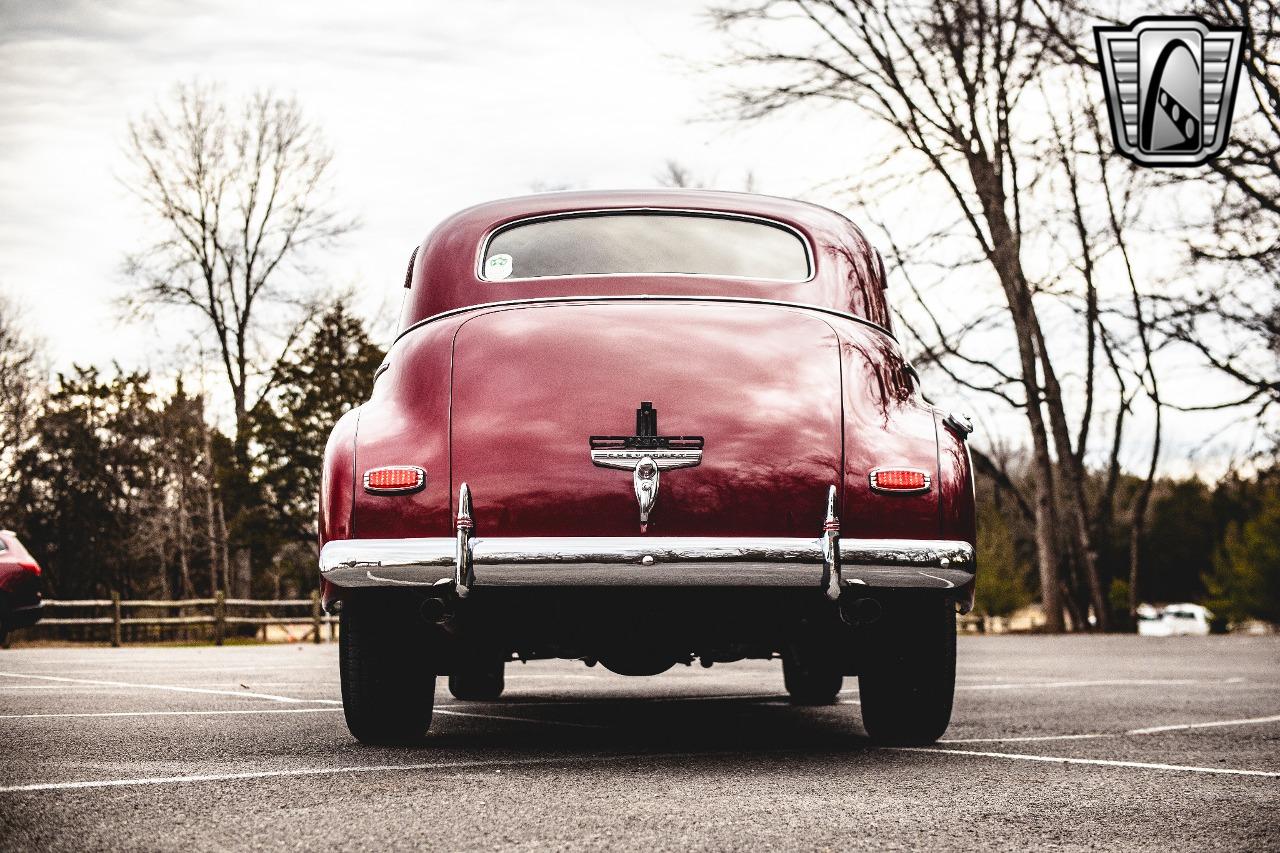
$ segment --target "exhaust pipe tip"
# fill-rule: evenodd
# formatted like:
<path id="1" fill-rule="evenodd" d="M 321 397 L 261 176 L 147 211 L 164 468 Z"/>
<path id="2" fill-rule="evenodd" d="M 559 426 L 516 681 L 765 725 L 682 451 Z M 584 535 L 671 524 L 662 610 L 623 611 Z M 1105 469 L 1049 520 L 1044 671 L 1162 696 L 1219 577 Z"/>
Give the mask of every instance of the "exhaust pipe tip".
<path id="1" fill-rule="evenodd" d="M 436 597 L 427 597 L 421 604 L 420 611 L 422 618 L 429 623 L 440 624 L 448 620 L 452 615 L 452 606 L 442 598 Z"/>
<path id="2" fill-rule="evenodd" d="M 879 620 L 883 612 L 883 607 L 877 599 L 868 597 L 861 597 L 847 603 L 842 603 L 840 610 L 841 615 L 846 623 L 854 626 L 869 625 Z"/>

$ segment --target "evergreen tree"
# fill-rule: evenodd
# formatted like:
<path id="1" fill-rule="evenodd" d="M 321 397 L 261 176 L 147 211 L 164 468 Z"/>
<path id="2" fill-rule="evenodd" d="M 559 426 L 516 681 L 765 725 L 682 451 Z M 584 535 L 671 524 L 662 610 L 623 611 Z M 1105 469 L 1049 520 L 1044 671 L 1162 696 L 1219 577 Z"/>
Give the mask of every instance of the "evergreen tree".
<path id="1" fill-rule="evenodd" d="M 281 368 L 277 388 L 253 413 L 258 479 L 266 501 L 267 512 L 257 533 L 261 540 L 257 550 L 273 556 L 272 565 L 263 568 L 274 589 L 261 589 L 263 593 L 277 594 L 284 575 L 291 579 L 290 587 L 302 590 L 314 587 L 317 504 L 323 455 L 330 429 L 345 412 L 367 399 L 372 389 L 374 373 L 384 356 L 384 351 L 373 343 L 363 323 L 340 298 L 324 312 L 295 356 Z"/>
<path id="2" fill-rule="evenodd" d="M 1208 604 L 1217 614 L 1234 620 L 1253 618 L 1280 623 L 1280 490 L 1273 483 L 1263 496 L 1259 512 L 1253 518 L 1229 528 L 1222 547 L 1215 556 L 1213 573 L 1204 578 L 1210 595 Z"/>

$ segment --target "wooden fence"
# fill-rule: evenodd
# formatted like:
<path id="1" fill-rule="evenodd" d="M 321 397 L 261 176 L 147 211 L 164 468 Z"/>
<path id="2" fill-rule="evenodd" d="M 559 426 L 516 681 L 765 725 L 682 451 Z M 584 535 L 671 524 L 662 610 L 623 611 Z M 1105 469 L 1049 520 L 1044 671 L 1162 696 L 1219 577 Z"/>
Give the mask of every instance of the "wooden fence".
<path id="1" fill-rule="evenodd" d="M 244 627 L 251 626 L 267 640 L 268 626 L 296 626 L 308 628 L 304 637 L 315 643 L 323 642 L 327 624 L 329 640 L 334 640 L 337 618 L 322 612 L 318 590 L 309 599 L 263 600 L 226 598 L 221 592 L 212 598 L 164 600 L 128 600 L 115 593 L 108 599 L 45 600 L 44 616 L 34 628 L 24 629 L 25 636 L 54 634 L 67 639 L 62 627 L 87 626 L 81 639 L 100 638 L 101 628 L 88 626 L 107 626 L 111 645 L 117 647 L 127 640 L 153 641 L 171 639 L 194 639 L 200 635 L 220 646 L 230 637 L 245 636 Z"/>
<path id="2" fill-rule="evenodd" d="M 209 641 L 221 646 L 230 637 L 249 637 L 244 628 L 251 626 L 267 641 L 270 626 L 306 627 L 305 633 L 300 639 L 319 643 L 336 639 L 337 618 L 322 611 L 318 590 L 307 599 L 264 600 L 226 598 L 221 592 L 212 598 L 164 600 L 128 600 L 115 593 L 107 599 L 45 600 L 45 615 L 35 627 L 21 630 L 24 637 L 102 641 L 104 628 L 112 646 L 119 647 L 125 642 L 190 641 Z M 958 618 L 958 630 L 963 633 L 985 633 L 993 629 L 1000 633 L 1002 627 L 975 613 Z"/>

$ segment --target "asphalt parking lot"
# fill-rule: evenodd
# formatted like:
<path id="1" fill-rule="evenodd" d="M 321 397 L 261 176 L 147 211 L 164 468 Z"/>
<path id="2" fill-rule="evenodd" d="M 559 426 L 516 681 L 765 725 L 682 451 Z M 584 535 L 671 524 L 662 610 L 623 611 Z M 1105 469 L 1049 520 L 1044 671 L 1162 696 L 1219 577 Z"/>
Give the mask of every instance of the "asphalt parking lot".
<path id="1" fill-rule="evenodd" d="M 353 742 L 341 721 L 335 645 L 212 648 L 21 648 L 0 652 L 0 849 L 83 849 L 216 850 L 254 848 L 774 849 L 1013 848 L 1280 849 L 1280 637 L 1149 638 L 1143 637 L 961 637 L 959 685 L 952 728 L 935 748 L 873 749 L 861 732 L 853 677 L 838 705 L 803 709 L 786 703 L 777 661 L 680 668 L 654 678 L 627 678 L 567 661 L 509 665 L 505 698 L 495 704 L 453 701 L 441 678 L 431 745 L 411 750 L 371 749 Z"/>

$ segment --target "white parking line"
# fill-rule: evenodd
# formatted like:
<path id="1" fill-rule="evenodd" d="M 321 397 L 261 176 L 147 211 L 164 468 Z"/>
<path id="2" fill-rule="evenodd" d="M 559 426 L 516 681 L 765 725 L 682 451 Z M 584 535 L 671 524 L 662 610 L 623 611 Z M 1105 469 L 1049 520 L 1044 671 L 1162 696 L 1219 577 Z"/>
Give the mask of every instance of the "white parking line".
<path id="1" fill-rule="evenodd" d="M 957 755 L 1037 762 L 1116 767 L 1224 775 L 1253 776 L 1271 778 L 1280 778 L 1280 771 L 1265 771 L 1259 770 L 1175 765 L 1161 763 L 1035 755 L 1014 753 L 986 752 L 941 748 L 917 747 L 893 747 L 888 749 L 894 751 Z"/>
<path id="2" fill-rule="evenodd" d="M 337 707 L 317 708 L 204 710 L 56 713 L 0 714 L 0 719 L 104 718 L 137 717 L 202 716 L 318 713 L 342 711 Z M 447 715 L 580 728 L 608 728 L 598 724 L 549 720 L 525 717 L 449 710 L 437 707 L 433 713 Z M 339 700 L 309 700 L 336 704 Z"/>
<path id="3" fill-rule="evenodd" d="M 49 680 L 63 683 L 90 684 L 100 686 L 123 687 L 254 698 L 284 703 L 342 705 L 341 700 L 320 698 L 309 699 L 247 691 L 225 690 L 167 685 L 67 678 L 63 677 L 0 672 L 0 676 Z M 0 719 L 58 718 L 73 717 L 149 716 L 206 715 L 237 713 L 224 711 L 168 711 L 164 712 L 110 712 L 88 713 L 0 715 Z M 596 724 L 568 722 L 506 715 L 456 711 L 436 708 L 435 713 L 447 715 L 580 728 L 605 728 Z M 317 709 L 296 709 L 303 711 L 338 711 L 338 707 Z M 262 713 L 262 711 L 243 711 L 244 714 Z"/>
<path id="4" fill-rule="evenodd" d="M 1280 715 L 1264 717 L 1192 723 L 1167 725 L 1129 730 L 1125 734 L 1134 735 L 1143 735 L 1182 730 L 1242 725 L 1249 725 L 1276 722 L 1280 722 Z"/>
<path id="5" fill-rule="evenodd" d="M 166 716 L 209 716 L 232 715 L 285 714 L 320 713 L 327 712 L 340 712 L 342 708 L 325 707 L 321 708 L 299 708 L 277 709 L 273 708 L 224 710 L 143 711 L 105 712 L 12 714 L 0 715 L 0 719 L 86 718 L 139 717 Z"/>
<path id="6" fill-rule="evenodd" d="M 1100 739 L 1120 737 L 1124 735 L 1148 735 L 1176 731 L 1233 726 L 1262 724 L 1280 721 L 1280 715 L 1273 716 L 1166 725 L 1128 730 L 1124 732 L 1026 736 L 973 738 L 944 739 L 936 742 L 944 744 L 975 743 L 1028 742 L 1066 740 Z"/>
<path id="7" fill-rule="evenodd" d="M 719 754 L 710 752 L 684 752 L 680 753 L 640 753 L 599 756 L 565 756 L 518 759 L 504 759 L 338 767 L 320 767 L 236 772 L 22 784 L 0 787 L 0 793 L 11 793 L 168 785 L 346 774 L 384 772 L 402 772 L 512 766 L 565 765 L 677 758 L 682 759 Z M 1049 763 L 1070 764 L 1223 775 L 1280 778 L 1280 772 L 1245 769 L 1188 766 L 1146 762 L 1077 758 L 920 747 L 895 747 L 884 751 L 956 755 Z"/>
<path id="8" fill-rule="evenodd" d="M 146 671 L 159 673 L 182 672 L 205 672 L 224 673 L 231 675 L 247 671 L 265 670 L 276 673 L 305 670 L 323 670 L 332 672 L 336 680 L 337 672 L 337 664 L 303 664 L 287 663 L 280 665 L 227 663 L 221 666 L 209 665 L 173 665 L 162 662 L 151 664 L 135 664 L 119 661 L 105 659 L 94 663 L 83 662 L 66 665 L 58 661 L 43 661 L 36 664 L 41 670 L 53 669 L 60 672 L 82 670 L 88 672 L 97 672 L 107 667 L 114 671 Z"/>
<path id="9" fill-rule="evenodd" d="M 1174 686 L 1239 684 L 1244 682 L 1244 678 L 1233 678 L 1222 680 L 1170 679 L 1112 679 L 1040 682 L 1001 682 L 986 684 L 957 684 L 955 690 L 1010 690 L 1021 689 L 1090 687 L 1103 686 Z"/>
<path id="10" fill-rule="evenodd" d="M 50 685 L 45 684 L 37 685 L 0 685 L 0 691 L 35 690 L 58 690 L 66 692 L 94 692 L 102 688 L 88 687 L 68 687 L 56 684 Z"/>
<path id="11" fill-rule="evenodd" d="M 253 698 L 284 703 L 314 703 L 341 704 L 340 700 L 320 699 L 306 699 L 240 690 L 224 690 L 173 685 L 127 682 L 107 680 L 68 678 L 64 677 L 7 672 L 0 672 L 0 676 L 6 677 L 35 679 L 63 683 L 156 690 L 187 693 L 233 696 L 243 698 Z"/>
<path id="12" fill-rule="evenodd" d="M 1029 742 L 1076 740 L 1106 738 L 1118 737 L 1116 734 L 1095 733 L 1091 734 L 1071 734 L 1057 735 L 974 738 L 942 739 L 935 742 L 942 744 Z"/>
<path id="13" fill-rule="evenodd" d="M 637 753 L 599 756 L 569 756 L 438 762 L 392 765 L 373 765 L 338 767 L 321 767 L 205 774 L 24 784 L 0 787 L 0 793 L 69 790 L 116 787 L 129 787 L 263 779 L 268 778 L 333 775 L 349 773 L 398 772 L 456 769 L 478 767 L 526 766 L 532 765 L 596 763 L 653 759 L 684 758 L 704 753 Z"/>

